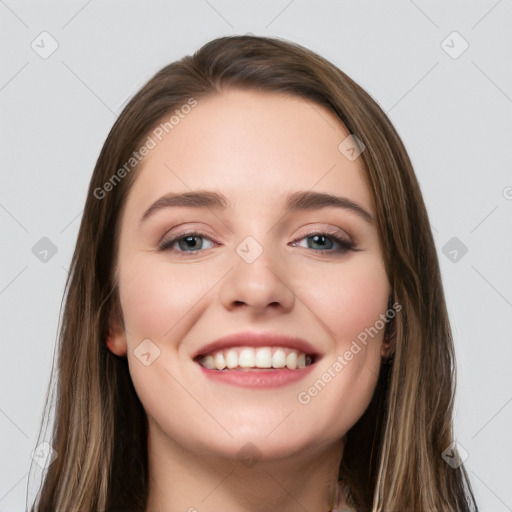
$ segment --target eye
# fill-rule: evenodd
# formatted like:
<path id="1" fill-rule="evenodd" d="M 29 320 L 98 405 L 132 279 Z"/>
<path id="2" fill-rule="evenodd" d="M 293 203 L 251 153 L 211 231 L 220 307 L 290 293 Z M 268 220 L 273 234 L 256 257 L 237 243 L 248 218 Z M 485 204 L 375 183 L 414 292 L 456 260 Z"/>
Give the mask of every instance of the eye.
<path id="1" fill-rule="evenodd" d="M 198 243 L 198 239 L 205 239 L 211 241 L 211 240 L 202 233 L 198 232 L 189 232 L 180 234 L 169 239 L 164 239 L 159 245 L 159 249 L 164 250 L 182 252 L 196 252 L 201 249 L 205 249 L 202 243 Z M 172 248 L 177 243 L 179 250 Z M 212 246 L 207 248 L 213 247 L 214 243 L 212 242 Z"/>
<path id="2" fill-rule="evenodd" d="M 306 248 L 311 249 L 315 252 L 343 254 L 351 250 L 356 251 L 355 244 L 349 240 L 344 238 L 337 233 L 323 232 L 320 231 L 311 233 L 295 241 L 291 245 L 296 246 L 298 241 L 307 240 L 312 240 L 306 243 Z M 199 232 L 187 232 L 162 240 L 159 245 L 159 249 L 163 251 L 171 251 L 181 253 L 194 253 L 214 247 L 217 244 L 214 242 L 203 233 Z M 211 243 L 210 247 L 205 247 L 201 240 L 207 240 Z M 319 251 L 313 249 L 321 249 Z"/>
<path id="3" fill-rule="evenodd" d="M 314 232 L 303 237 L 298 241 L 305 240 L 311 240 L 306 243 L 306 248 L 312 249 L 319 248 L 322 250 L 314 252 L 338 253 L 341 254 L 349 251 L 350 250 L 357 250 L 354 243 L 349 240 L 335 234 L 328 232 Z M 291 245 L 296 245 L 296 241 Z M 332 247 L 337 245 L 338 248 Z"/>

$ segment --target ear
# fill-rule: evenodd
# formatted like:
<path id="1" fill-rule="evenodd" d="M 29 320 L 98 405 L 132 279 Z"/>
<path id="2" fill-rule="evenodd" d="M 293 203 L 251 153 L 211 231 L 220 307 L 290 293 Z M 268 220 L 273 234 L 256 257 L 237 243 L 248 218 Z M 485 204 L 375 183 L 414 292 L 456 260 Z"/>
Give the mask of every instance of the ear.
<path id="1" fill-rule="evenodd" d="M 391 338 L 390 340 L 388 335 L 385 335 L 384 339 L 381 345 L 381 357 L 383 361 L 386 361 L 391 355 L 394 351 L 394 342 Z"/>
<path id="2" fill-rule="evenodd" d="M 120 357 L 126 357 L 127 351 L 127 341 L 119 301 L 115 298 L 112 302 L 108 325 L 108 334 L 106 340 L 108 349 L 114 354 Z"/>

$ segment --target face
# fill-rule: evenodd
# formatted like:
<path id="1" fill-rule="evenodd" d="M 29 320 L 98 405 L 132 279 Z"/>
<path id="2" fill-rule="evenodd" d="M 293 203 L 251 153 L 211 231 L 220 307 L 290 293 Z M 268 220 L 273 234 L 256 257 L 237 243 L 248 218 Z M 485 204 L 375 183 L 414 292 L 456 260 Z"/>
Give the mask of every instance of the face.
<path id="1" fill-rule="evenodd" d="M 133 384 L 148 416 L 150 429 L 171 445 L 204 454 L 234 457 L 247 442 L 254 443 L 262 457 L 284 457 L 315 446 L 326 446 L 340 440 L 363 413 L 372 398 L 380 367 L 385 315 L 390 291 L 379 242 L 373 199 L 366 183 L 361 161 L 339 144 L 350 135 L 335 115 L 327 109 L 297 97 L 268 93 L 231 90 L 202 99 L 151 149 L 128 195 L 120 226 L 119 255 L 117 263 L 120 301 L 126 330 L 114 331 L 112 351 L 127 356 Z M 276 334 L 303 339 L 308 345 L 295 348 L 292 342 L 268 341 L 271 362 L 293 366 L 293 349 L 307 368 L 251 369 L 251 356 L 268 366 L 269 351 L 250 349 L 237 363 L 249 365 L 244 369 L 206 369 L 194 357 L 205 352 L 205 346 L 225 336 L 243 332 Z M 225 196 L 225 207 L 163 205 L 147 210 L 164 196 L 202 190 Z M 310 203 L 287 209 L 287 197 L 305 192 L 327 194 L 347 200 L 340 206 Z M 232 348 L 238 356 L 249 341 L 244 340 Z M 215 353 L 202 361 L 207 365 L 222 359 Z"/>

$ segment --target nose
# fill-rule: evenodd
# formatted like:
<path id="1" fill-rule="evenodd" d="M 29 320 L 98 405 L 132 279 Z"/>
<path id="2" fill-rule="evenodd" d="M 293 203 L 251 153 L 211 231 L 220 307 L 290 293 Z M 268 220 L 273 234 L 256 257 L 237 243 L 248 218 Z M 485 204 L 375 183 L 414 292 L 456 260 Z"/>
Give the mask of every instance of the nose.
<path id="1" fill-rule="evenodd" d="M 245 309 L 259 315 L 264 314 L 268 310 L 272 311 L 287 312 L 293 308 L 295 297 L 292 284 L 288 282 L 287 274 L 284 268 L 284 260 L 277 255 L 272 255 L 270 251 L 264 250 L 254 261 L 248 262 L 236 254 L 233 261 L 233 267 L 227 274 L 221 282 L 220 297 L 221 302 L 227 310 Z"/>

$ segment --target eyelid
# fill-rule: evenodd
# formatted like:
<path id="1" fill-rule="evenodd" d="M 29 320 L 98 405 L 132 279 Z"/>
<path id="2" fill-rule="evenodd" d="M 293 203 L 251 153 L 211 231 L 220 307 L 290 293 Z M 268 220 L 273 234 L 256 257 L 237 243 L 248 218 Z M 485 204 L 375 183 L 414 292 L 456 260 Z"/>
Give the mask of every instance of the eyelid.
<path id="1" fill-rule="evenodd" d="M 170 229 L 165 232 L 161 239 L 162 240 L 189 235 L 190 234 L 200 234 L 206 237 L 215 238 L 215 235 L 206 228 L 201 223 L 187 222 L 182 224 L 174 226 Z"/>
<path id="2" fill-rule="evenodd" d="M 309 248 L 302 248 L 312 252 L 313 255 L 318 255 L 319 257 L 323 257 L 340 255 L 344 255 L 349 252 L 358 252 L 362 250 L 356 246 L 358 245 L 348 237 L 344 236 L 341 231 L 337 230 L 333 231 L 329 229 L 320 229 L 307 232 L 297 238 L 289 244 L 296 247 L 300 241 L 310 237 L 319 235 L 324 236 L 339 246 L 339 249 L 328 249 L 316 251 Z"/>
<path id="3" fill-rule="evenodd" d="M 158 244 L 159 250 L 163 252 L 172 252 L 186 258 L 195 255 L 199 255 L 208 249 L 212 249 L 222 244 L 217 243 L 214 237 L 210 236 L 205 230 L 191 228 L 168 236 L 169 232 L 167 232 Z M 330 239 L 334 244 L 340 247 L 337 249 L 326 249 L 317 251 L 307 247 L 301 247 L 321 257 L 336 256 L 342 256 L 351 251 L 355 252 L 362 251 L 345 231 L 339 228 L 325 227 L 316 229 L 311 228 L 288 244 L 289 245 L 296 247 L 298 242 L 309 237 L 320 235 Z M 198 250 L 186 251 L 171 249 L 174 244 L 188 236 L 206 239 L 211 241 L 215 247 L 206 248 L 202 248 Z"/>
<path id="4" fill-rule="evenodd" d="M 164 246 L 172 242 L 173 244 L 179 240 L 188 236 L 196 236 L 204 238 L 212 241 L 215 246 L 222 245 L 215 241 L 215 237 L 210 234 L 205 230 L 198 228 L 189 228 L 182 231 L 178 231 L 172 234 L 173 230 L 166 232 L 158 244 L 159 248 L 162 250 L 170 250 Z"/>
<path id="5" fill-rule="evenodd" d="M 340 238 L 345 242 L 349 244 L 356 244 L 356 241 L 351 237 L 349 233 L 342 229 L 338 227 L 322 225 L 315 224 L 316 228 L 309 225 L 310 227 L 305 226 L 301 229 L 301 233 L 304 229 L 304 233 L 295 238 L 294 242 L 308 236 L 311 236 L 315 234 L 324 234 Z"/>
<path id="6" fill-rule="evenodd" d="M 307 236 L 311 236 L 315 234 L 326 234 L 342 238 L 342 240 L 348 243 L 356 244 L 356 241 L 344 230 L 338 227 L 322 225 L 316 229 L 310 227 L 312 224 L 301 227 L 301 230 L 306 230 L 303 234 L 294 238 L 293 242 L 297 241 Z M 208 232 L 208 230 L 201 228 L 197 228 L 193 225 L 181 231 L 179 230 L 179 226 L 175 226 L 164 234 L 161 240 L 160 244 L 165 243 L 166 239 L 171 239 L 183 237 L 190 235 L 199 235 L 210 238 L 214 242 L 215 236 Z M 177 233 L 173 233 L 176 229 Z M 313 224 L 318 226 L 318 223 Z"/>

